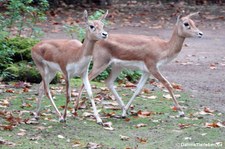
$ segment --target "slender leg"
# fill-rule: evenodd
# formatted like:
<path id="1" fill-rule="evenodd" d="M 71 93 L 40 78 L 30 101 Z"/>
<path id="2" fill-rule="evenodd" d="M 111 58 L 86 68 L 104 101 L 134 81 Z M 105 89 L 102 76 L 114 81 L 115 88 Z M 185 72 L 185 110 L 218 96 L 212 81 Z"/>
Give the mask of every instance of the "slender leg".
<path id="1" fill-rule="evenodd" d="M 116 99 L 122 110 L 124 111 L 125 109 L 124 110 L 125 106 L 124 103 L 116 90 L 114 86 L 114 82 L 115 80 L 118 76 L 122 70 L 122 68 L 120 66 L 112 65 L 112 69 L 110 75 L 106 81 L 106 83 L 110 91 L 112 92 Z"/>
<path id="2" fill-rule="evenodd" d="M 122 114 L 122 117 L 126 117 L 127 112 L 126 112 L 129 108 L 132 102 L 135 98 L 140 92 L 143 87 L 145 84 L 149 76 L 149 73 L 145 72 L 144 71 L 140 80 L 134 93 L 129 101 L 125 107 Z"/>
<path id="3" fill-rule="evenodd" d="M 87 91 L 89 98 L 91 102 L 95 118 L 96 118 L 98 124 L 102 124 L 102 121 L 100 117 L 99 116 L 96 106 L 94 101 L 92 92 L 90 83 L 88 78 L 88 74 L 86 71 L 82 78 L 83 80 L 84 85 Z"/>
<path id="4" fill-rule="evenodd" d="M 56 106 L 51 94 L 49 88 L 49 84 L 52 80 L 54 77 L 56 73 L 57 72 L 54 72 L 50 70 L 46 70 L 45 73 L 47 75 L 42 76 L 44 87 L 47 97 L 50 99 L 51 103 L 54 108 L 56 112 L 59 117 L 60 118 L 61 118 L 61 114 Z"/>
<path id="5" fill-rule="evenodd" d="M 106 62 L 102 62 L 104 63 L 99 62 L 99 64 L 95 63 L 94 64 L 92 69 L 88 76 L 88 77 L 90 81 L 96 77 L 102 72 L 109 66 L 109 60 Z M 85 84 L 83 84 L 80 89 L 79 92 L 79 94 L 74 106 L 75 106 L 75 112 L 78 110 L 79 106 L 79 100 L 81 97 L 84 85 Z"/>
<path id="6" fill-rule="evenodd" d="M 35 119 L 38 119 L 39 118 L 39 114 L 41 107 L 41 101 L 44 95 L 44 84 L 42 80 L 39 86 L 38 97 L 37 102 L 37 106 L 35 111 L 34 114 Z"/>
<path id="7" fill-rule="evenodd" d="M 81 88 L 80 86 L 78 97 L 76 101 L 75 102 L 74 108 L 75 106 L 74 110 L 75 114 L 79 107 L 79 99 L 81 98 L 84 87 L 84 84 L 82 84 Z"/>
<path id="8" fill-rule="evenodd" d="M 164 77 L 159 71 L 156 67 L 152 67 L 154 68 L 150 68 L 150 70 L 153 76 L 156 78 L 166 87 L 170 94 L 176 107 L 178 110 L 180 117 L 183 117 L 184 116 L 184 112 L 182 110 L 176 99 L 176 97 L 175 97 L 173 92 L 173 88 L 169 81 L 167 81 Z"/>
<path id="9" fill-rule="evenodd" d="M 68 75 L 65 80 L 66 82 L 66 102 L 64 110 L 63 116 L 64 117 L 60 118 L 60 122 L 66 122 L 67 108 L 69 103 L 71 99 L 71 92 L 69 79 Z"/>

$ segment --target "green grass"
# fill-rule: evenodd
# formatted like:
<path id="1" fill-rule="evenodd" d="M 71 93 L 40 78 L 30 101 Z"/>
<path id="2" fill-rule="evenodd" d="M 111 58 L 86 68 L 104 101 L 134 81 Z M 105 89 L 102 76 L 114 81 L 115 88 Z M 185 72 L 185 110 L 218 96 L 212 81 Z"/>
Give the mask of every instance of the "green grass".
<path id="1" fill-rule="evenodd" d="M 132 104 L 135 106 L 133 110 L 151 111 L 155 113 L 150 116 L 151 117 L 143 118 L 131 115 L 128 116 L 129 119 L 120 119 L 111 117 L 102 119 L 105 122 L 112 121 L 112 127 L 116 130 L 112 131 L 106 130 L 95 122 L 82 117 L 82 113 L 91 110 L 90 102 L 87 101 L 88 108 L 83 110 L 78 110 L 78 118 L 74 118 L 69 115 L 66 123 L 61 123 L 57 122 L 58 119 L 53 110 L 48 99 L 44 98 L 42 102 L 42 113 L 45 113 L 49 115 L 40 117 L 39 124 L 23 124 L 23 123 L 16 125 L 12 131 L 2 130 L 0 136 L 5 140 L 15 143 L 14 148 L 21 148 L 25 149 L 32 148 L 72 148 L 75 144 L 79 143 L 79 148 L 85 148 L 89 142 L 94 142 L 102 145 L 102 148 L 110 148 L 123 149 L 127 148 L 150 149 L 191 148 L 217 148 L 215 147 L 196 147 L 190 146 L 191 143 L 208 143 L 212 144 L 218 142 L 223 142 L 223 148 L 225 145 L 225 133 L 224 128 L 205 128 L 205 123 L 211 123 L 215 121 L 225 121 L 224 113 L 220 114 L 219 111 L 214 112 L 213 115 L 194 115 L 195 113 L 200 111 L 198 100 L 189 97 L 187 93 L 181 92 L 176 92 L 182 96 L 178 99 L 181 105 L 185 107 L 184 111 L 187 117 L 183 118 L 176 117 L 178 113 L 170 109 L 173 104 L 171 100 L 163 98 L 163 91 L 156 91 L 149 94 L 142 93 L 147 96 L 157 95 L 157 99 L 144 99 L 141 95 L 136 98 Z M 18 111 L 34 111 L 36 104 L 35 100 L 28 100 L 28 98 L 35 99 L 38 85 L 33 85 L 29 92 L 22 92 L 23 89 L 19 89 L 11 88 L 16 92 L 12 93 L 4 93 L 0 94 L 0 101 L 7 100 L 11 103 L 7 108 L 0 108 L 1 110 L 11 111 L 15 117 L 19 117 Z M 132 93 L 130 89 L 118 87 L 117 89 L 122 96 L 125 103 L 127 103 Z M 64 92 L 55 94 L 55 101 L 58 107 L 59 107 L 65 104 L 65 99 Z M 101 104 L 97 104 L 97 108 L 101 109 L 100 114 L 109 113 L 115 112 L 117 115 L 121 115 L 121 110 L 109 110 L 103 109 Z M 97 82 L 93 82 L 90 84 L 97 86 L 97 89 L 93 89 L 94 95 L 100 92 L 100 87 L 105 86 L 104 84 Z M 72 81 L 72 87 L 79 87 L 82 82 L 78 79 Z M 29 103 L 32 107 L 21 108 L 22 102 Z M 24 119 L 33 117 L 28 113 L 25 113 L 20 117 Z M 128 136 L 130 140 L 124 141 L 120 139 L 120 135 Z M 136 128 L 135 126 L 141 123 L 147 124 L 147 127 Z M 0 124 L 8 124 L 8 122 L 0 116 Z M 147 142 L 141 142 L 136 138 L 143 138 Z M 9 148 L 9 145 L 0 145 L 1 148 Z M 181 124 L 186 125 L 188 128 L 180 128 Z M 20 135 L 21 130 L 25 132 L 25 135 Z M 57 83 L 56 87 L 63 86 L 63 85 Z M 184 147 L 185 143 L 189 143 L 189 146 Z M 70 103 L 69 107 L 73 107 L 73 103 Z M 60 139 L 58 135 L 65 137 Z M 110 92 L 104 91 L 105 95 Z M 62 111 L 62 107 L 58 109 Z M 83 96 L 87 96 L 85 93 Z"/>

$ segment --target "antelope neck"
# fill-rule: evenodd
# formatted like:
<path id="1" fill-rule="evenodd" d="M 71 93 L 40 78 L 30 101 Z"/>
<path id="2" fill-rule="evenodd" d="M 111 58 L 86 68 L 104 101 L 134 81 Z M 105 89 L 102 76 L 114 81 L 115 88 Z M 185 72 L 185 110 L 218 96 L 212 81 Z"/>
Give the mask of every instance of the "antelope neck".
<path id="1" fill-rule="evenodd" d="M 98 40 L 92 40 L 87 38 L 89 37 L 86 37 L 83 44 L 81 48 L 82 54 L 82 56 L 91 56 L 93 51 L 94 45 L 97 41 Z"/>
<path id="2" fill-rule="evenodd" d="M 180 36 L 178 33 L 178 28 L 179 27 L 175 26 L 173 33 L 170 39 L 167 43 L 168 45 L 168 49 L 170 49 L 169 52 L 169 54 L 177 54 L 181 51 L 183 43 L 185 39 L 185 37 Z"/>

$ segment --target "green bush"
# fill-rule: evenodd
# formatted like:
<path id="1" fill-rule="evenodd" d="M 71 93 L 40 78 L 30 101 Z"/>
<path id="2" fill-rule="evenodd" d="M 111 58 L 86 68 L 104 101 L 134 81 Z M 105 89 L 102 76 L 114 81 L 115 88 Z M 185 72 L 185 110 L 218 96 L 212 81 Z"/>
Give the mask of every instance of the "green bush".
<path id="1" fill-rule="evenodd" d="M 3 79 L 4 80 L 12 80 L 17 78 L 18 80 L 19 76 L 20 72 L 19 73 L 20 67 L 24 66 L 23 63 L 26 62 L 30 62 L 32 61 L 31 54 L 31 48 L 39 41 L 31 38 L 14 37 L 16 38 L 7 38 L 0 40 L 0 75 Z M 21 64 L 21 65 L 16 63 L 20 62 Z"/>
<path id="2" fill-rule="evenodd" d="M 26 36 L 33 37 L 40 36 L 42 33 L 41 29 L 37 25 L 38 22 L 42 22 L 46 20 L 45 11 L 47 10 L 48 6 L 48 1 L 46 0 L 39 0 L 39 2 L 38 3 L 34 5 L 34 0 L 8 0 L 8 2 L 7 3 L 3 3 L 6 10 L 1 12 L 0 15 L 0 39 L 3 39 L 7 37 L 18 36 Z M 0 0 L 0 2 L 4 2 L 4 0 Z"/>
<path id="3" fill-rule="evenodd" d="M 34 83 L 38 83 L 41 81 L 41 77 L 36 67 L 33 62 L 32 58 L 31 57 L 31 50 L 34 45 L 40 41 L 32 38 L 13 37 L 15 38 L 7 38 L 0 40 L 0 76 L 3 80 L 4 81 L 13 81 L 15 80 L 26 81 Z M 60 76 L 59 74 L 53 79 L 52 83 L 56 83 L 60 81 Z"/>
<path id="4" fill-rule="evenodd" d="M 34 83 L 40 83 L 42 79 L 41 80 L 41 76 L 36 67 L 33 63 L 29 63 L 25 61 L 23 61 L 16 63 L 12 64 L 4 70 L 4 72 L 6 75 L 3 79 L 3 81 L 24 81 Z M 58 72 L 56 76 L 52 81 L 52 83 L 58 83 L 60 80 L 61 76 Z"/>

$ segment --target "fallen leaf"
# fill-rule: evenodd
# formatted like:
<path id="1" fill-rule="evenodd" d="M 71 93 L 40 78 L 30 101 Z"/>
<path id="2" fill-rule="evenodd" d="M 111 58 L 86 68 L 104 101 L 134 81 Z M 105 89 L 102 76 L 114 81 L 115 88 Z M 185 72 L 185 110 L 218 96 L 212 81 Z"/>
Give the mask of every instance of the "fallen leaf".
<path id="1" fill-rule="evenodd" d="M 16 144 L 12 142 L 4 140 L 4 139 L 0 137 L 0 145 L 7 145 L 12 147 L 16 146 Z"/>
<path id="2" fill-rule="evenodd" d="M 7 107 L 8 107 L 10 103 L 9 102 L 9 101 L 5 99 L 6 100 L 0 101 L 0 105 Z"/>
<path id="3" fill-rule="evenodd" d="M 107 113 L 104 112 L 104 116 L 108 118 L 115 117 L 116 112 L 115 114 L 115 112 L 111 112 Z"/>
<path id="4" fill-rule="evenodd" d="M 136 87 L 136 85 L 130 82 L 126 82 L 125 87 Z"/>
<path id="5" fill-rule="evenodd" d="M 143 111 L 139 110 L 137 113 L 137 116 L 142 118 L 146 118 L 151 116 L 153 113 L 154 112 Z"/>
<path id="6" fill-rule="evenodd" d="M 222 124 L 224 123 L 218 122 L 215 122 L 211 123 L 205 123 L 205 127 L 210 128 L 214 128 L 225 127 L 225 125 Z"/>
<path id="7" fill-rule="evenodd" d="M 26 132 L 24 131 L 22 131 L 16 134 L 19 136 L 23 136 L 26 135 Z"/>
<path id="8" fill-rule="evenodd" d="M 28 140 L 35 141 L 42 139 L 41 138 L 41 136 L 39 135 L 37 136 L 32 137 Z"/>
<path id="9" fill-rule="evenodd" d="M 147 138 L 138 137 L 136 138 L 139 143 L 143 144 L 147 143 Z"/>
<path id="10" fill-rule="evenodd" d="M 9 130 L 9 131 L 13 130 L 14 127 L 11 125 L 0 125 L 0 128 L 4 130 Z"/>
<path id="11" fill-rule="evenodd" d="M 65 137 L 61 135 L 56 136 L 61 139 L 64 139 Z"/>
<path id="12" fill-rule="evenodd" d="M 195 115 L 199 115 L 197 114 L 204 115 L 214 115 L 213 112 L 214 114 L 215 110 L 213 110 L 207 107 L 203 107 L 205 108 L 201 111 L 196 113 Z"/>
<path id="13" fill-rule="evenodd" d="M 94 116 L 94 114 L 89 112 L 85 112 L 81 115 L 84 117 L 89 117 Z"/>
<path id="14" fill-rule="evenodd" d="M 118 104 L 117 102 L 113 101 L 104 101 L 103 99 L 102 104 L 104 109 L 118 110 L 120 110 L 121 109 Z"/>
<path id="15" fill-rule="evenodd" d="M 86 147 L 89 149 L 93 149 L 102 148 L 102 145 L 100 144 L 95 143 L 91 142 L 89 142 Z"/>
<path id="16" fill-rule="evenodd" d="M 72 141 L 72 145 L 73 143 L 72 147 L 77 147 L 81 146 L 81 142 L 77 140 L 73 140 L 75 141 Z"/>
<path id="17" fill-rule="evenodd" d="M 32 107 L 32 105 L 28 103 L 24 103 L 19 107 L 24 108 L 26 108 L 24 107 L 28 108 Z"/>
<path id="18" fill-rule="evenodd" d="M 132 119 L 128 118 L 124 118 L 126 119 L 123 121 L 128 122 Z"/>
<path id="19" fill-rule="evenodd" d="M 213 70 L 217 69 L 216 65 L 214 64 L 210 64 L 210 69 Z"/>
<path id="20" fill-rule="evenodd" d="M 192 138 L 190 137 L 185 137 L 184 140 L 192 140 Z"/>
<path id="21" fill-rule="evenodd" d="M 44 126 L 38 126 L 37 125 L 36 130 L 45 130 L 47 128 Z"/>
<path id="22" fill-rule="evenodd" d="M 29 92 L 29 89 L 25 87 L 23 90 L 23 92 Z"/>
<path id="23" fill-rule="evenodd" d="M 213 110 L 207 107 L 204 107 L 204 112 L 208 113 L 212 113 L 216 111 L 214 110 Z"/>
<path id="24" fill-rule="evenodd" d="M 137 128 L 144 127 L 148 126 L 146 125 L 148 124 L 141 123 L 134 126 Z"/>
<path id="25" fill-rule="evenodd" d="M 178 111 L 178 108 L 176 106 L 172 106 L 171 109 L 174 111 Z"/>
<path id="26" fill-rule="evenodd" d="M 100 87 L 101 91 L 108 91 L 110 90 L 106 87 Z"/>
<path id="27" fill-rule="evenodd" d="M 158 97 L 153 95 L 146 98 L 150 99 L 156 99 Z"/>
<path id="28" fill-rule="evenodd" d="M 144 88 L 143 91 L 145 94 L 150 94 L 151 93 L 150 89 L 146 88 Z"/>
<path id="29" fill-rule="evenodd" d="M 112 122 L 105 122 L 107 123 L 103 123 L 103 129 L 111 131 L 115 130 L 114 129 L 112 126 Z"/>
<path id="30" fill-rule="evenodd" d="M 78 97 L 79 95 L 79 93 L 75 91 L 72 91 L 71 93 L 71 97 Z"/>
<path id="31" fill-rule="evenodd" d="M 172 83 L 172 87 L 176 90 L 179 91 L 183 90 L 180 84 Z"/>
<path id="32" fill-rule="evenodd" d="M 29 124 L 34 125 L 40 124 L 38 123 L 40 122 L 35 119 L 27 119 L 29 120 L 25 121 L 25 124 Z"/>
<path id="33" fill-rule="evenodd" d="M 20 82 L 16 82 L 13 86 L 16 88 L 24 88 L 25 86 L 25 82 L 19 81 Z"/>
<path id="34" fill-rule="evenodd" d="M 8 89 L 4 92 L 10 93 L 14 93 L 15 92 L 11 89 Z"/>
<path id="35" fill-rule="evenodd" d="M 187 128 L 191 126 L 193 124 L 180 124 L 182 123 L 178 124 L 178 125 L 180 128 L 181 129 Z"/>
<path id="36" fill-rule="evenodd" d="M 171 99 L 173 98 L 169 95 L 171 94 L 164 94 L 163 97 L 167 99 Z M 177 98 L 180 98 L 182 96 L 178 94 L 173 95 Z"/>
<path id="37" fill-rule="evenodd" d="M 120 139 L 124 141 L 128 141 L 129 139 L 129 137 L 127 136 L 120 135 Z"/>

